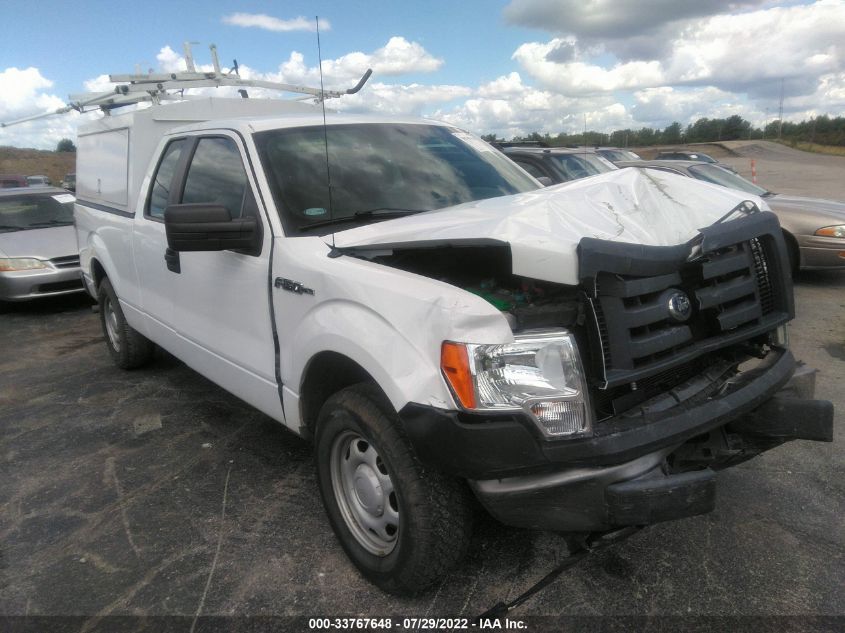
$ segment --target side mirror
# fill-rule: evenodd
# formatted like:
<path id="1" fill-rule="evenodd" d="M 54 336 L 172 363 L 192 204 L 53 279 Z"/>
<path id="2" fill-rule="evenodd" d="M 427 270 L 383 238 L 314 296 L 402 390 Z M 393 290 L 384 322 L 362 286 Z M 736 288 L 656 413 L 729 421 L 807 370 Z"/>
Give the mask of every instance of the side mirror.
<path id="1" fill-rule="evenodd" d="M 546 187 L 550 186 L 554 184 L 551 178 L 547 176 L 540 176 L 535 179 L 538 181 L 545 187 Z"/>
<path id="2" fill-rule="evenodd" d="M 168 247 L 175 251 L 207 251 L 240 250 L 253 251 L 260 246 L 260 227 L 256 219 L 251 217 L 232 219 L 228 209 L 222 205 L 203 203 L 189 203 L 168 206 L 165 210 L 164 219 Z"/>

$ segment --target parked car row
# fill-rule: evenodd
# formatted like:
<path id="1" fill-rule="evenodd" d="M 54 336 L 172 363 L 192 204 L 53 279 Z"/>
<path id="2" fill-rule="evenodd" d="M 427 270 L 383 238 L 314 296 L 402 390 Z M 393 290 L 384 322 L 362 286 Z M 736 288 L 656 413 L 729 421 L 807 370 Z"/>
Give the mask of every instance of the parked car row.
<path id="1" fill-rule="evenodd" d="M 5 189 L 11 188 L 34 187 L 48 187 L 52 186 L 49 177 L 45 175 L 35 175 L 27 176 L 11 174 L 0 175 L 0 188 Z M 70 191 L 75 191 L 75 173 L 65 174 L 65 176 L 61 183 L 61 187 Z"/>
<path id="2" fill-rule="evenodd" d="M 512 160 L 545 185 L 557 184 L 591 176 L 620 168 L 654 169 L 711 183 L 764 198 L 771 209 L 778 216 L 786 241 L 792 270 L 845 268 L 845 203 L 815 198 L 791 196 L 770 191 L 744 179 L 731 167 L 717 161 L 706 154 L 679 150 L 659 152 L 657 160 L 643 160 L 631 151 L 614 148 L 566 148 L 538 146 L 534 144 L 506 143 L 499 148 Z M 638 157 L 632 160 L 629 155 Z"/>

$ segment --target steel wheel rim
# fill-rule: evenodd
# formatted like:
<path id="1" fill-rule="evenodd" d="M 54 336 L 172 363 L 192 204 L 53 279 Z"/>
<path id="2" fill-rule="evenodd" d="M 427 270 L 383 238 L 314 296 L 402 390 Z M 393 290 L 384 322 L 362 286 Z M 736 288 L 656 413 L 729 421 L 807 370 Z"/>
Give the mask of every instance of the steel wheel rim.
<path id="1" fill-rule="evenodd" d="M 106 333 L 113 348 L 118 352 L 120 351 L 120 342 L 118 332 L 118 323 L 117 316 L 110 299 L 106 298 L 104 302 L 103 309 L 104 321 Z"/>
<path id="2" fill-rule="evenodd" d="M 381 557 L 389 555 L 394 549 L 398 540 L 400 525 L 398 502 L 393 484 L 385 465 L 372 444 L 356 432 L 346 430 L 333 440 L 330 459 L 331 481 L 336 501 L 345 523 L 357 542 L 371 554 Z"/>

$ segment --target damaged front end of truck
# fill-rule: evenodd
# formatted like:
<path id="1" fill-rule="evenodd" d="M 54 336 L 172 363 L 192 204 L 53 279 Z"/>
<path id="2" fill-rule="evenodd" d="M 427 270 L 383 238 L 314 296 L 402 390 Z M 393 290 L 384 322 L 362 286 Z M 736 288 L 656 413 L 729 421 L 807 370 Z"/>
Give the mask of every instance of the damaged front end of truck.
<path id="1" fill-rule="evenodd" d="M 780 225 L 763 203 L 673 177 L 628 170 L 553 190 L 470 204 L 457 223 L 441 211 L 338 234 L 339 252 L 445 282 L 481 297 L 500 311 L 514 335 L 511 342 L 488 345 L 443 342 L 441 366 L 457 406 L 451 409 L 410 402 L 399 413 L 406 433 L 423 463 L 467 479 L 479 500 L 494 517 L 509 525 L 566 531 L 592 531 L 647 524 L 710 512 L 715 502 L 716 472 L 791 440 L 832 441 L 833 405 L 814 398 L 814 371 L 797 362 L 787 347 L 786 323 L 795 317 L 790 270 Z M 517 212 L 507 215 L 498 211 L 508 205 Z"/>

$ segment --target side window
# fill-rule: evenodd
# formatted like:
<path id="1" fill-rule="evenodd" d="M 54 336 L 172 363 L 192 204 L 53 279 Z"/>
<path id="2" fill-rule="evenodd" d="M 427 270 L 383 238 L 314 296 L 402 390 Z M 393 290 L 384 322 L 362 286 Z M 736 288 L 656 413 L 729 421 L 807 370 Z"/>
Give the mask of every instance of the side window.
<path id="1" fill-rule="evenodd" d="M 169 197 L 175 171 L 185 144 L 185 139 L 178 139 L 170 143 L 165 150 L 154 177 L 153 185 L 147 207 L 146 214 L 154 218 L 163 219 L 165 209 L 168 205 Z"/>
<path id="2" fill-rule="evenodd" d="M 512 159 L 533 177 L 537 178 L 545 176 L 548 176 L 548 174 L 544 173 L 539 167 L 534 164 L 530 162 L 520 160 L 517 158 Z"/>
<path id="3" fill-rule="evenodd" d="M 249 200 L 244 204 L 246 195 L 251 200 L 246 176 L 240 154 L 235 143 L 232 139 L 222 137 L 200 138 L 188 171 L 182 196 L 181 203 L 209 203 L 220 204 L 228 209 L 232 218 L 240 218 L 245 207 L 255 206 Z"/>

